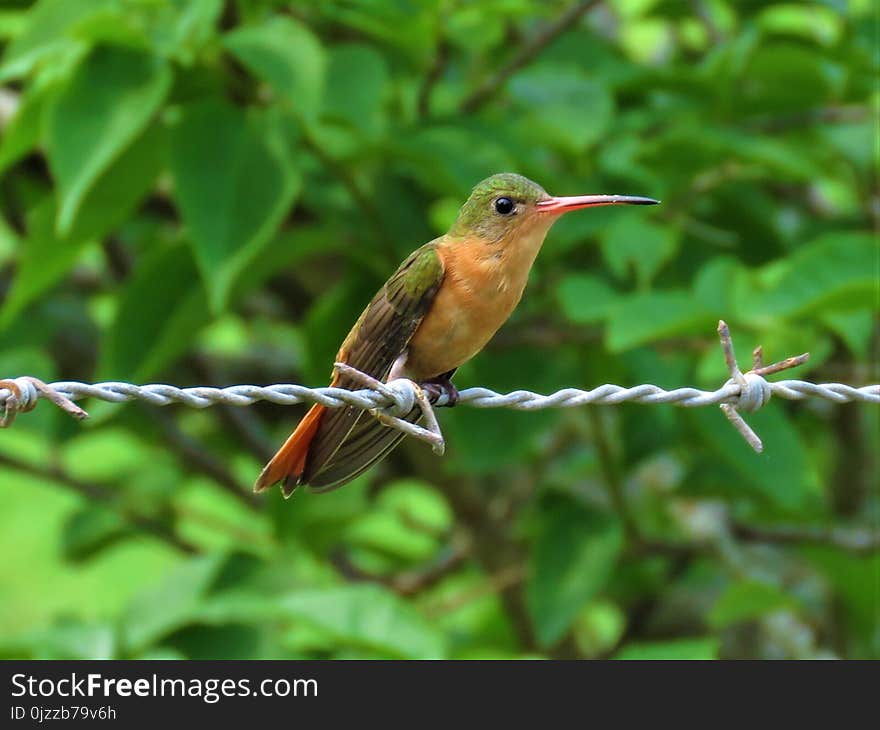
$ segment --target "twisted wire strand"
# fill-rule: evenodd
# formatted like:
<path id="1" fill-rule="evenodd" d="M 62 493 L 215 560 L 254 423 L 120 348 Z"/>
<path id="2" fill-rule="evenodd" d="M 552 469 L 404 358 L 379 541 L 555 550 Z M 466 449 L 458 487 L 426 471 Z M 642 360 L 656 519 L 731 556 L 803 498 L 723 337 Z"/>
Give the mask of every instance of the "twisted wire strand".
<path id="1" fill-rule="evenodd" d="M 350 405 L 367 410 L 386 408 L 397 405 L 389 395 L 370 389 L 351 391 L 333 387 L 309 388 L 298 384 L 250 385 L 236 385 L 225 387 L 196 387 L 182 388 L 167 384 L 136 385 L 124 382 L 107 382 L 92 384 L 70 381 L 59 381 L 46 386 L 57 394 L 72 401 L 91 398 L 118 403 L 137 399 L 158 407 L 177 403 L 196 408 L 206 408 L 217 404 L 247 406 L 262 401 L 283 405 L 316 403 L 332 408 Z M 742 392 L 742 385 L 729 381 L 716 391 L 704 391 L 690 386 L 668 390 L 648 383 L 629 388 L 608 383 L 589 390 L 567 388 L 545 395 L 526 390 L 499 393 L 486 388 L 476 387 L 460 391 L 458 403 L 477 408 L 509 408 L 519 410 L 540 410 L 550 408 L 567 408 L 585 405 L 613 405 L 630 402 L 646 404 L 664 403 L 684 407 L 698 407 L 727 403 L 737 404 Z M 815 383 L 798 380 L 767 382 L 772 395 L 788 400 L 823 399 L 836 403 L 859 402 L 880 404 L 880 384 L 857 387 L 839 383 Z M 9 388 L 0 388 L 0 407 L 4 407 L 12 392 Z M 434 405 L 442 406 L 448 404 L 444 395 Z"/>
<path id="2" fill-rule="evenodd" d="M 90 396 L 113 403 L 138 399 L 159 407 L 177 402 L 198 409 L 217 404 L 247 406 L 263 400 L 284 406 L 306 402 L 334 408 L 348 405 L 367 410 L 383 424 L 430 444 L 437 455 L 444 452 L 445 442 L 432 406 L 451 405 L 446 388 L 433 397 L 411 380 L 399 379 L 386 384 L 342 362 L 336 362 L 334 368 L 362 386 L 358 391 L 331 387 L 311 388 L 295 384 L 279 384 L 267 386 L 246 385 L 181 388 L 165 384 L 136 385 L 125 382 L 109 382 L 94 384 L 66 381 L 48 384 L 29 376 L 0 381 L 0 427 L 9 427 L 18 413 L 33 409 L 41 397 L 49 400 L 75 418 L 83 419 L 89 415 L 72 401 Z M 837 383 L 818 384 L 799 380 L 768 382 L 764 376 L 802 365 L 809 357 L 808 352 L 765 366 L 762 347 L 756 347 L 752 354 L 753 368 L 745 373 L 738 366 L 728 325 L 720 319 L 717 329 L 730 379 L 714 392 L 687 387 L 667 390 L 650 383 L 627 388 L 607 383 L 591 390 L 567 388 L 548 395 L 519 390 L 504 394 L 480 387 L 462 390 L 455 401 L 479 408 L 507 408 L 526 411 L 550 408 L 568 408 L 590 404 L 613 405 L 628 402 L 649 404 L 666 403 L 686 407 L 697 407 L 717 404 L 733 427 L 756 452 L 762 453 L 763 442 L 739 413 L 759 411 L 774 395 L 791 400 L 819 398 L 837 403 L 854 402 L 880 403 L 880 384 L 858 387 Z M 412 421 L 409 415 L 415 406 L 420 409 L 424 426 Z"/>

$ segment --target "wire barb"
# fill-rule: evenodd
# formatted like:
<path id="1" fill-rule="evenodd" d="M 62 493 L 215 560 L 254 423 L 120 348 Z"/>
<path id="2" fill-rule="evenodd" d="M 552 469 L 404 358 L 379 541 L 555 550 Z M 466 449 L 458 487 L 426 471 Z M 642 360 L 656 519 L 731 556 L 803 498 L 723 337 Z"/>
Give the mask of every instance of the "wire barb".
<path id="1" fill-rule="evenodd" d="M 358 391 L 335 387 L 311 388 L 295 384 L 257 385 L 235 385 L 223 388 L 209 387 L 180 388 L 166 384 L 136 385 L 124 382 L 89 384 L 77 382 L 44 383 L 36 378 L 24 377 L 0 381 L 0 427 L 10 425 L 16 414 L 33 409 L 40 397 L 50 400 L 72 416 L 81 419 L 89 415 L 71 401 L 89 397 L 117 403 L 138 399 L 156 407 L 177 403 L 196 408 L 205 408 L 216 404 L 248 406 L 260 401 L 268 401 L 279 405 L 320 404 L 330 408 L 352 406 L 368 411 L 385 425 L 430 444 L 436 453 L 443 454 L 445 443 L 433 408 L 451 405 L 448 396 L 430 397 L 420 385 L 404 378 L 383 383 L 341 362 L 334 366 L 364 388 Z M 714 392 L 687 387 L 667 391 L 651 383 L 629 387 L 607 384 L 588 390 L 567 388 L 548 395 L 521 390 L 503 394 L 484 388 L 471 388 L 460 391 L 457 402 L 479 408 L 507 408 L 525 411 L 593 405 L 616 405 L 627 402 L 650 404 L 665 403 L 687 408 L 719 405 L 727 418 L 748 443 L 759 453 L 764 448 L 761 440 L 741 416 L 741 412 L 753 412 L 764 406 L 772 396 L 790 400 L 818 398 L 837 403 L 860 402 L 880 405 L 880 384 L 857 387 L 839 383 L 814 383 L 797 380 L 769 382 L 764 377 L 802 364 L 810 357 L 807 353 L 765 366 L 761 347 L 754 349 L 752 369 L 744 373 L 738 367 L 728 326 L 720 320 L 718 331 L 730 379 Z"/>
<path id="2" fill-rule="evenodd" d="M 0 392 L 5 389 L 6 393 L 5 398 L 0 399 L 3 409 L 0 419 L 0 428 L 7 428 L 13 423 L 17 414 L 29 411 L 34 409 L 40 397 L 46 398 L 67 413 L 78 420 L 82 420 L 88 417 L 88 413 L 79 407 L 61 393 L 37 378 L 28 376 L 12 379 L 0 380 Z"/>
<path id="3" fill-rule="evenodd" d="M 764 375 L 779 372 L 805 363 L 809 358 L 809 352 L 765 366 L 763 364 L 763 350 L 760 345 L 753 350 L 753 368 L 744 374 L 740 371 L 735 355 L 729 328 L 724 320 L 719 320 L 718 332 L 727 366 L 731 376 L 727 384 L 737 384 L 740 389 L 739 397 L 734 401 L 720 404 L 720 408 L 729 421 L 756 453 L 763 453 L 763 444 L 760 438 L 741 416 L 738 411 L 755 412 L 768 403 L 773 393 L 770 384 L 765 380 Z"/>

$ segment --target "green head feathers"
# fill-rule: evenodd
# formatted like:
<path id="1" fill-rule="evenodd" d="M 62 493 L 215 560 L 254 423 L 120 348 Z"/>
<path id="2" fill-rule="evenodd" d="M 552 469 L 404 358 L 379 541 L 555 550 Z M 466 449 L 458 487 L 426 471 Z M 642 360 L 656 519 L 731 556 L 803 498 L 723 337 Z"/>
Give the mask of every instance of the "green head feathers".
<path id="1" fill-rule="evenodd" d="M 454 236 L 473 234 L 492 240 L 498 240 L 524 219 L 523 213 L 529 212 L 537 201 L 548 198 L 548 194 L 540 185 L 520 175 L 513 173 L 500 173 L 485 179 L 474 187 L 468 199 L 460 210 L 459 214 L 449 233 Z"/>

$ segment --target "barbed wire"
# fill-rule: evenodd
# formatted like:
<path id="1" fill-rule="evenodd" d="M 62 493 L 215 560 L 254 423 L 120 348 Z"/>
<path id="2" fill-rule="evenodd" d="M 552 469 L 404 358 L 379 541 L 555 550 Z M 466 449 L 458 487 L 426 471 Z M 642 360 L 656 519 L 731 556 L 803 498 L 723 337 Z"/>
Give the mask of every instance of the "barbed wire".
<path id="1" fill-rule="evenodd" d="M 431 444 L 436 452 L 443 453 L 445 444 L 431 407 L 452 405 L 447 392 L 427 397 L 419 385 L 406 379 L 383 383 L 342 363 L 336 363 L 336 368 L 364 386 L 359 391 L 330 387 L 311 388 L 297 384 L 239 385 L 224 387 L 178 387 L 166 384 L 137 385 L 125 382 L 107 382 L 92 384 L 70 381 L 61 381 L 48 384 L 29 376 L 0 381 L 0 427 L 9 427 L 18 413 L 32 410 L 40 399 L 47 399 L 75 418 L 84 419 L 89 415 L 72 401 L 90 398 L 116 403 L 139 400 L 158 407 L 176 403 L 196 408 L 206 408 L 214 405 L 247 406 L 262 401 L 283 405 L 310 403 L 333 408 L 352 406 L 368 411 L 387 425 Z M 718 389 L 710 392 L 687 386 L 669 390 L 650 384 L 627 387 L 605 384 L 589 390 L 566 388 L 545 396 L 525 389 L 502 394 L 480 386 L 460 391 L 455 402 L 478 408 L 507 408 L 525 411 L 593 405 L 616 405 L 624 403 L 667 404 L 690 408 L 718 405 L 743 438 L 759 453 L 764 449 L 760 439 L 743 419 L 739 412 L 756 412 L 774 396 L 789 400 L 817 398 L 836 403 L 858 402 L 880 404 L 880 384 L 857 387 L 839 383 L 815 383 L 799 380 L 766 381 L 765 376 L 806 363 L 808 353 L 765 366 L 760 346 L 753 353 L 753 368 L 744 373 L 738 368 L 728 327 L 721 320 L 718 331 L 731 378 Z M 416 407 L 421 408 L 427 428 L 404 418 Z"/>

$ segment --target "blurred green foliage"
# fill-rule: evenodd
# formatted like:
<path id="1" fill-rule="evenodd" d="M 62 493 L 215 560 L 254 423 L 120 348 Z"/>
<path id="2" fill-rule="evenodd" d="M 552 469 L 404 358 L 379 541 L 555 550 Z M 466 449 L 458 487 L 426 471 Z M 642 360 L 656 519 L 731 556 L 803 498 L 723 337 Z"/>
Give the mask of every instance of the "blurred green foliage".
<path id="1" fill-rule="evenodd" d="M 602 209 L 569 216 L 551 232 L 519 310 L 485 352 L 459 371 L 457 384 L 544 391 L 609 383 L 717 387 L 726 377 L 713 329 L 720 316 L 730 323 L 741 357 L 760 342 L 770 360 L 811 351 L 797 376 L 857 385 L 877 381 L 877 189 L 876 164 L 877 53 L 870 0 L 771 3 L 727 0 L 608 0 L 586 3 L 559 25 L 569 2 L 423 0 L 294 2 L 275 0 L 43 0 L 0 3 L 0 293 L 0 375 L 207 384 L 291 382 L 325 385 L 336 348 L 368 299 L 407 252 L 445 230 L 472 185 L 495 171 L 520 171 L 558 194 L 631 192 L 663 199 L 655 209 Z M 774 402 L 750 419 L 766 444 L 764 455 L 752 454 L 717 410 L 643 406 L 528 413 L 458 409 L 440 414 L 450 448 L 443 460 L 412 443 L 356 482 L 330 495 L 253 498 L 248 485 L 303 411 L 264 404 L 234 411 L 91 404 L 92 422 L 77 425 L 44 404 L 0 436 L 0 654 L 16 657 L 880 657 L 880 554 L 837 538 L 878 524 L 877 411 L 866 406 Z"/>

